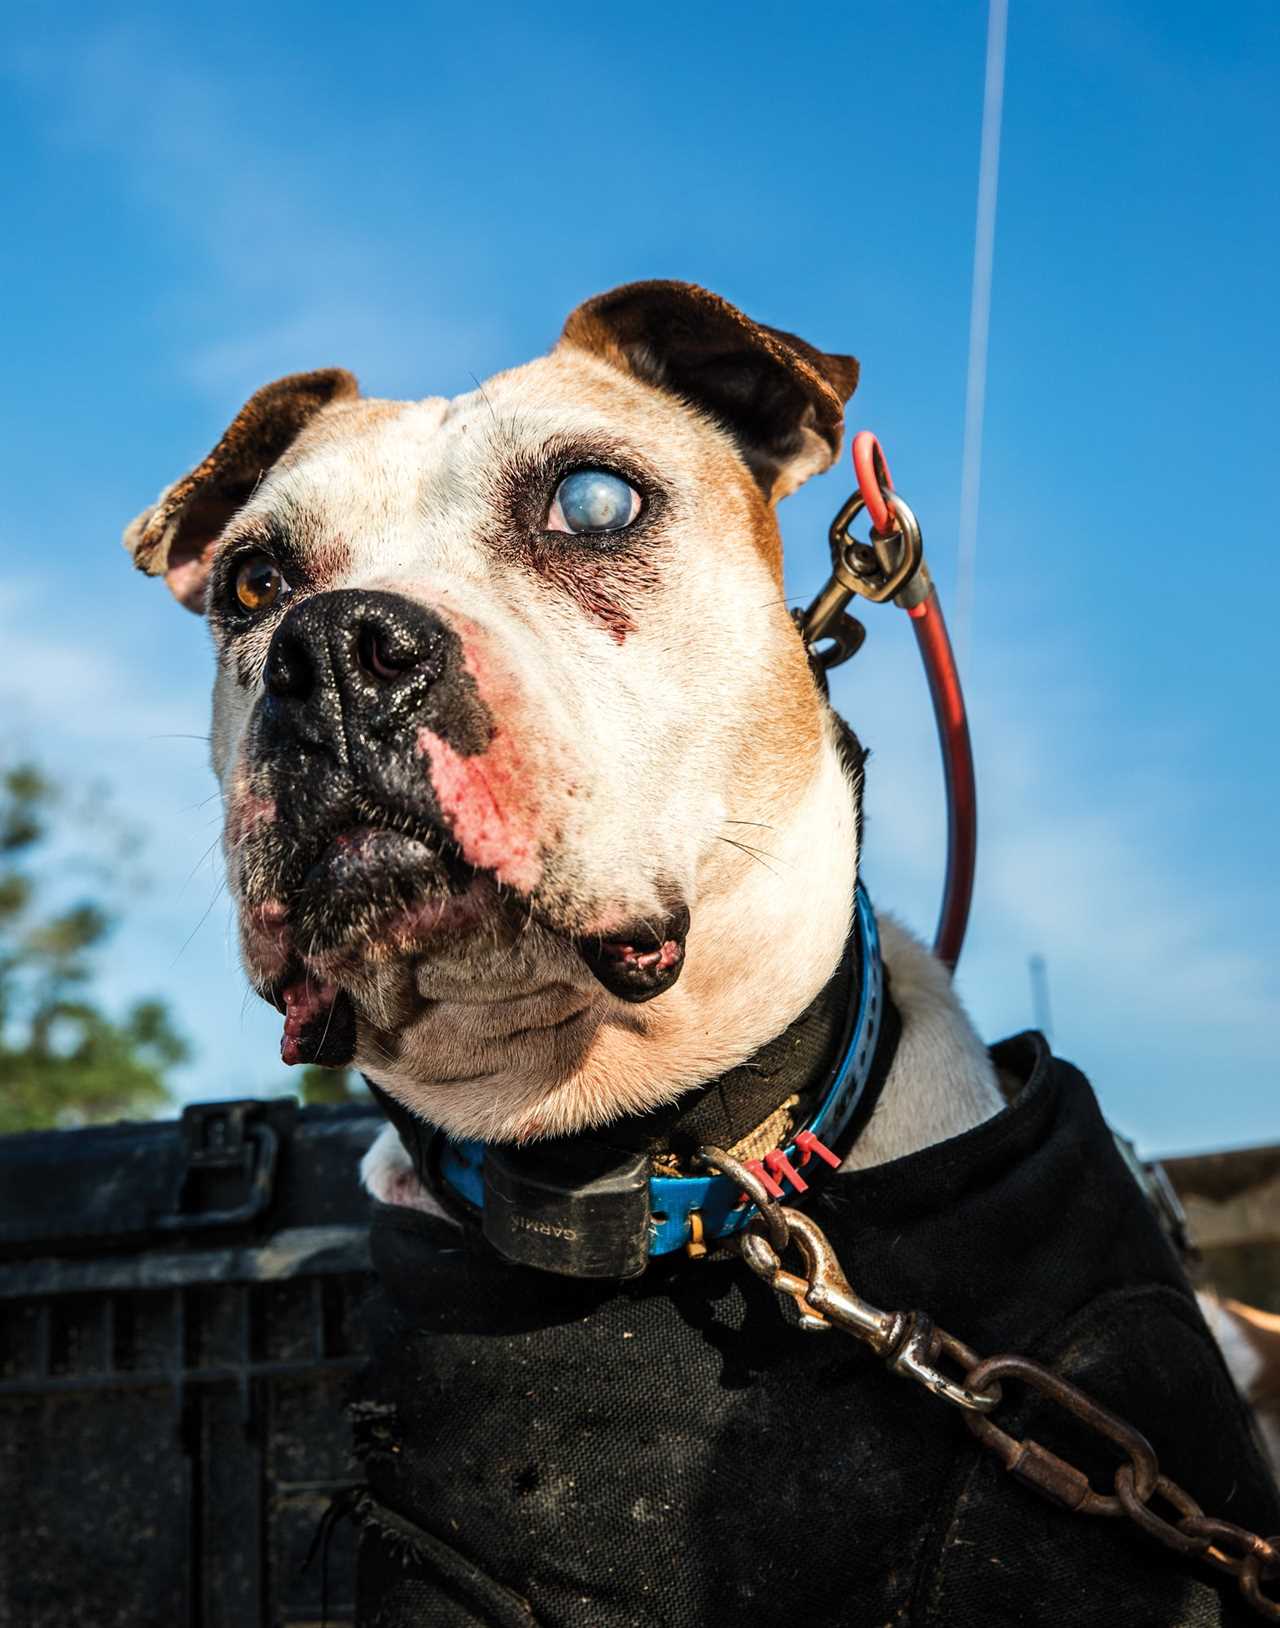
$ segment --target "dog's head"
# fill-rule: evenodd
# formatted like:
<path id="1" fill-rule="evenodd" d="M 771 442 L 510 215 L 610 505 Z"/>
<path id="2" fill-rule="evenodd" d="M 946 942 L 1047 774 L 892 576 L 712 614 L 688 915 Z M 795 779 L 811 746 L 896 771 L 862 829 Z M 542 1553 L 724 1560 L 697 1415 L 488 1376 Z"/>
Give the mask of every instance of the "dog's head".
<path id="1" fill-rule="evenodd" d="M 286 1010 L 285 1060 L 348 1061 L 454 1132 L 504 1137 L 559 1131 L 651 1100 L 719 1058 L 714 1037 L 683 1034 L 679 1064 L 616 1067 L 601 1090 L 609 1036 L 655 1032 L 660 1008 L 692 1015 L 734 971 L 710 930 L 748 934 L 733 953 L 768 962 L 771 915 L 742 891 L 762 831 L 789 821 L 818 774 L 828 722 L 784 601 L 775 501 L 835 459 L 857 364 L 751 321 L 721 299 L 686 284 L 659 282 L 626 286 L 578 308 L 550 355 L 495 377 L 470 396 L 405 403 L 362 399 L 350 374 L 335 370 L 284 378 L 254 395 L 204 462 L 168 489 L 125 533 L 136 564 L 209 619 L 217 654 L 212 753 L 225 798 L 225 850 L 246 967 L 256 988 Z"/>

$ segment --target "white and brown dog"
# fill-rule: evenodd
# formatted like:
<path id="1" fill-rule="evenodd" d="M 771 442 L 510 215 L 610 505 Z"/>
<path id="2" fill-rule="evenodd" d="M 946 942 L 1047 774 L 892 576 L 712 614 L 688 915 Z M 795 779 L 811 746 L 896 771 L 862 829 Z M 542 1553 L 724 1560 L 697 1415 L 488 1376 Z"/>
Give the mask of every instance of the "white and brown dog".
<path id="1" fill-rule="evenodd" d="M 424 1118 L 457 1135 L 503 1140 L 570 1132 L 653 1106 L 746 1058 L 806 1008 L 841 958 L 858 864 L 858 795 L 784 600 L 776 502 L 835 460 L 858 365 L 751 322 L 722 300 L 680 284 L 621 289 L 575 311 L 556 350 L 457 399 L 399 403 L 358 398 L 354 379 L 338 370 L 283 379 L 256 394 L 203 463 L 167 490 L 125 533 L 134 562 L 208 617 L 218 656 L 212 755 L 225 800 L 225 850 L 246 968 L 256 990 L 286 1007 L 285 1061 L 340 1055 Z M 879 1162 L 960 1132 L 1002 1106 L 990 1064 L 941 967 L 903 932 L 886 923 L 886 956 L 907 1022 L 883 1105 L 853 1157 Z M 397 1160 L 392 1134 L 368 1169 L 374 1192 L 389 1197 Z"/>
<path id="2" fill-rule="evenodd" d="M 749 1059 L 810 1007 L 842 960 L 857 880 L 861 785 L 784 602 L 776 502 L 836 459 L 858 365 L 750 320 L 719 298 L 683 283 L 653 282 L 620 288 L 575 310 L 554 350 L 462 397 L 406 403 L 360 398 L 351 375 L 337 370 L 288 377 L 256 393 L 209 456 L 132 523 L 124 538 L 136 564 L 209 619 L 217 656 L 212 758 L 224 794 L 226 862 L 250 981 L 285 1013 L 284 1060 L 354 1064 L 398 1105 L 454 1137 L 527 1144 L 651 1111 Z M 845 1171 L 868 1171 L 976 1130 L 1006 1108 L 995 1068 L 938 961 L 888 920 L 881 937 L 902 1032 L 875 1111 L 846 1155 Z M 434 1210 L 398 1135 L 388 1126 L 364 1163 L 367 1186 L 384 1203 Z"/>

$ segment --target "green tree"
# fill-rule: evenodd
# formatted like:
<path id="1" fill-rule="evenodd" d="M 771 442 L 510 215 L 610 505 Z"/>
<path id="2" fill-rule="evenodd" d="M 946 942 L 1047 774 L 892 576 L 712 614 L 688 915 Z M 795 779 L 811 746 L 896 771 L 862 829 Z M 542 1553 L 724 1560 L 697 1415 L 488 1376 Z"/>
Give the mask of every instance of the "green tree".
<path id="1" fill-rule="evenodd" d="M 20 764 L 0 769 L 0 1133 L 150 1115 L 171 1101 L 164 1072 L 187 1057 L 188 1046 L 172 1025 L 165 1005 L 156 999 L 139 1001 L 118 1021 L 102 1012 L 90 995 L 94 955 L 112 932 L 117 916 L 109 900 L 138 886 L 128 868 L 135 846 L 131 836 L 105 814 L 100 794 L 94 805 L 94 837 L 62 853 L 75 819 L 55 786 L 32 765 Z M 97 896 L 56 905 L 48 902 L 53 855 L 61 876 L 86 875 Z"/>

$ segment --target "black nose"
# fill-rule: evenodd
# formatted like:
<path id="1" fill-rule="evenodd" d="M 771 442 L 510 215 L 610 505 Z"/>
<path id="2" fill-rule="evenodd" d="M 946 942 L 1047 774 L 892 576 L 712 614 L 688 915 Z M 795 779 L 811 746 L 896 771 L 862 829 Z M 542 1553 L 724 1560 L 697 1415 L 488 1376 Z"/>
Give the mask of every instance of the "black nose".
<path id="1" fill-rule="evenodd" d="M 314 596 L 290 611 L 271 640 L 264 675 L 267 721 L 300 744 L 326 750 L 342 763 L 361 748 L 375 749 L 423 723 L 451 736 L 470 736 L 479 701 L 463 665 L 459 637 L 439 615 L 397 594 L 343 589 Z"/>

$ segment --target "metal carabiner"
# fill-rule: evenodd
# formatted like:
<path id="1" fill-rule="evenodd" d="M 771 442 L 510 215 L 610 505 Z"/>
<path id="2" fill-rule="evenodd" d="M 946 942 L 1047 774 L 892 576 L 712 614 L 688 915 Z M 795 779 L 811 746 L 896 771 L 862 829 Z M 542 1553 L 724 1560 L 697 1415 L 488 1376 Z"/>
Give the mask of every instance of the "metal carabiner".
<path id="1" fill-rule="evenodd" d="M 967 1375 L 977 1364 L 977 1354 L 953 1336 L 936 1328 L 931 1319 L 921 1311 L 908 1314 L 909 1326 L 897 1349 L 889 1356 L 888 1365 L 893 1372 L 913 1380 L 943 1399 L 969 1412 L 987 1414 L 999 1404 L 1002 1393 L 998 1384 L 982 1389 L 950 1379 L 936 1367 L 938 1351 L 943 1351 L 955 1361 Z"/>
<path id="2" fill-rule="evenodd" d="M 834 1325 L 864 1341 L 881 1354 L 892 1348 L 901 1330 L 903 1320 L 900 1315 L 880 1310 L 861 1298 L 851 1286 L 825 1233 L 810 1217 L 800 1212 L 791 1212 L 789 1218 L 791 1237 L 804 1259 L 807 1285 L 805 1299 L 808 1306 Z"/>
<path id="3" fill-rule="evenodd" d="M 923 564 L 923 543 L 919 523 L 909 505 L 893 490 L 883 491 L 883 501 L 894 522 L 894 529 L 886 534 L 872 528 L 870 545 L 850 536 L 849 526 L 868 505 L 860 489 L 852 494 L 835 517 L 829 531 L 832 565 L 831 577 L 808 608 L 796 618 L 803 639 L 817 665 L 827 670 L 846 661 L 859 649 L 866 635 L 863 625 L 845 611 L 854 595 L 879 604 L 893 598 L 908 610 L 928 593 L 928 579 Z M 819 650 L 818 645 L 830 640 L 829 648 Z"/>
<path id="4" fill-rule="evenodd" d="M 863 624 L 843 610 L 852 595 L 831 580 L 808 611 L 794 610 L 791 615 L 804 642 L 810 659 L 823 673 L 846 662 L 854 656 L 865 642 L 866 630 Z"/>
<path id="5" fill-rule="evenodd" d="M 939 1330 L 923 1312 L 888 1312 L 871 1305 L 853 1290 L 825 1233 L 808 1215 L 792 1209 L 783 1210 L 790 1238 L 804 1258 L 804 1275 L 787 1271 L 771 1241 L 753 1228 L 741 1236 L 740 1249 L 746 1263 L 778 1292 L 793 1296 L 800 1310 L 802 1327 L 813 1331 L 836 1327 L 864 1342 L 884 1360 L 892 1372 L 912 1380 L 953 1405 L 974 1413 L 988 1413 L 1000 1400 L 999 1385 L 979 1389 L 948 1377 L 937 1367 L 938 1353 L 946 1353 L 966 1374 L 979 1363 L 975 1353 L 949 1333 Z"/>
<path id="6" fill-rule="evenodd" d="M 882 495 L 893 520 L 893 530 L 882 533 L 873 526 L 868 545 L 850 536 L 849 527 L 868 504 L 861 490 L 854 492 L 838 512 L 828 531 L 834 579 L 841 582 L 853 592 L 877 604 L 895 598 L 909 583 L 923 563 L 923 543 L 920 525 L 912 509 L 896 491 L 886 490 Z"/>
<path id="7" fill-rule="evenodd" d="M 796 1302 L 801 1331 L 819 1333 L 831 1331 L 834 1325 L 810 1305 L 807 1298 L 811 1286 L 807 1278 L 790 1272 L 783 1266 L 777 1252 L 766 1237 L 753 1229 L 740 1235 L 739 1248 L 744 1260 L 776 1293 L 788 1295 Z M 794 1220 L 798 1212 L 786 1210 L 787 1221 Z"/>
<path id="8" fill-rule="evenodd" d="M 848 1282 L 828 1238 L 816 1222 L 802 1212 L 788 1208 L 783 1211 L 791 1241 L 797 1245 L 804 1261 L 804 1275 L 790 1272 L 782 1263 L 780 1249 L 753 1227 L 741 1236 L 740 1250 L 748 1265 L 777 1291 L 793 1296 L 798 1304 L 804 1328 L 812 1330 L 834 1326 L 856 1336 L 882 1354 L 892 1346 L 903 1321 L 896 1315 L 880 1311 L 861 1299 Z"/>

